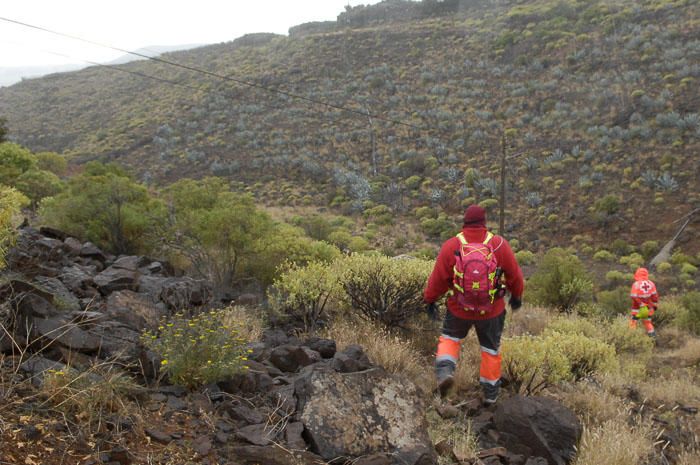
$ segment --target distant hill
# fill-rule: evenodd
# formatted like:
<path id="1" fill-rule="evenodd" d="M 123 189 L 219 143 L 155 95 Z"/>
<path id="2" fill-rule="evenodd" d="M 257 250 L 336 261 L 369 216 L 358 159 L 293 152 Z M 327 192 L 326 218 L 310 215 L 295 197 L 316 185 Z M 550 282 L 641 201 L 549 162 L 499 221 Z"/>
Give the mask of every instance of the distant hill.
<path id="1" fill-rule="evenodd" d="M 8 67 L 0 68 L 0 87 L 12 85 L 24 79 L 35 78 L 45 76 L 50 74 L 74 71 L 86 68 L 90 65 L 76 63 L 72 64 L 47 66 L 36 66 Z M 164 53 L 180 50 L 186 50 L 202 46 L 202 44 L 186 44 L 184 45 L 158 46 L 150 46 L 141 48 L 134 51 L 138 53 L 149 56 L 157 56 Z M 105 63 L 106 65 L 113 65 L 124 64 L 132 61 L 145 59 L 130 54 L 126 54 L 116 59 Z"/>
<path id="2" fill-rule="evenodd" d="M 122 65 L 123 69 L 176 81 L 176 86 L 98 67 L 26 81 L 0 90 L 0 115 L 7 115 L 12 137 L 34 150 L 59 150 L 77 162 L 94 159 L 111 160 L 130 166 L 141 178 L 163 183 L 184 176 L 220 175 L 236 180 L 271 204 L 329 206 L 344 212 L 363 212 L 370 222 L 388 216 L 420 222 L 421 231 L 436 238 L 446 230 L 444 218 L 456 218 L 463 205 L 477 200 L 492 209 L 497 197 L 502 135 L 507 134 L 509 154 L 520 154 L 508 163 L 509 209 L 507 229 L 535 248 L 550 244 L 608 243 L 612 235 L 638 244 L 647 239 L 664 240 L 676 226 L 672 222 L 700 203 L 700 90 L 700 11 L 695 0 L 535 0 L 527 2 L 505 0 L 387 1 L 373 6 L 349 8 L 333 23 L 312 23 L 292 28 L 290 37 L 265 35 L 168 54 L 167 59 L 233 78 L 227 80 L 143 60 Z M 289 97 L 289 93 L 353 109 L 353 113 Z M 696 227 L 684 237 L 698 237 Z"/>
<path id="3" fill-rule="evenodd" d="M 151 57 L 158 56 L 162 54 L 177 51 L 187 50 L 203 46 L 203 44 L 186 44 L 182 45 L 159 45 L 143 47 L 133 51 L 133 52 Z M 133 61 L 146 59 L 132 54 L 125 54 L 120 57 L 111 61 L 104 63 L 108 65 L 115 65 L 124 64 Z"/>
<path id="4" fill-rule="evenodd" d="M 0 86 L 8 86 L 16 83 L 25 78 L 31 78 L 43 76 L 54 73 L 74 71 L 85 67 L 85 65 L 77 64 L 67 64 L 65 65 L 41 66 L 4 67 L 0 69 Z"/>

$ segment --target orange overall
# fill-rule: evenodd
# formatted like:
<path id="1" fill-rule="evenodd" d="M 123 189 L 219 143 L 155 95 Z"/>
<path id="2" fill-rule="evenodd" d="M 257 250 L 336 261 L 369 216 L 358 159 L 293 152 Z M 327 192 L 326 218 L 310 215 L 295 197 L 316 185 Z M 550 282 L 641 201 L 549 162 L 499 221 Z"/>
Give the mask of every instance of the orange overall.
<path id="1" fill-rule="evenodd" d="M 650 317 L 655 313 L 658 302 L 658 294 L 655 284 L 649 278 L 648 270 L 645 268 L 638 268 L 634 275 L 635 281 L 632 285 L 630 295 L 632 302 L 630 325 L 631 328 L 637 328 L 637 320 L 642 320 L 644 327 L 649 335 L 655 335 L 655 330 Z"/>

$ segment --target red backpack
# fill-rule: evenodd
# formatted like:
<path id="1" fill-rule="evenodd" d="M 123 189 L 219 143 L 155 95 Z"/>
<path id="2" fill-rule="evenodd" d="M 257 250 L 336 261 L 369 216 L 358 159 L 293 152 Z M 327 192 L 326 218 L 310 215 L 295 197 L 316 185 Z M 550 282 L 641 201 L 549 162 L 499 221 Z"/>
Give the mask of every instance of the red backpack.
<path id="1" fill-rule="evenodd" d="M 454 293 L 460 305 L 466 310 L 478 311 L 483 314 L 492 310 L 494 301 L 505 294 L 505 290 L 500 283 L 500 279 L 502 271 L 498 266 L 495 251 L 489 243 L 494 236 L 488 231 L 484 242 L 468 242 L 461 232 L 457 236 L 461 244 L 459 251 L 455 251 L 456 261 L 453 271 L 453 281 Z"/>

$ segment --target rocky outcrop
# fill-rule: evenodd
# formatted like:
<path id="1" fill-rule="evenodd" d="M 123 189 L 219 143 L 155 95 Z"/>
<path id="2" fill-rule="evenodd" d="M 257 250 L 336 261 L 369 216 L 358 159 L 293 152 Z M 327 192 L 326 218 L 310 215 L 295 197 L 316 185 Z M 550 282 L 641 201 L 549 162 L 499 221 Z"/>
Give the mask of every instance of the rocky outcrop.
<path id="1" fill-rule="evenodd" d="M 500 403 L 494 415 L 494 422 L 500 433 L 500 439 L 508 448 L 526 456 L 536 456 L 543 457 L 550 465 L 564 465 L 569 463 L 575 455 L 575 447 L 582 433 L 582 426 L 574 413 L 554 399 L 541 397 L 526 397 L 517 395 Z"/>
<path id="2" fill-rule="evenodd" d="M 328 461 L 341 457 L 362 457 L 378 453 L 389 454 L 396 463 L 414 464 L 433 464 L 437 460 L 427 433 L 424 411 L 423 396 L 418 393 L 416 387 L 405 379 L 389 375 L 381 367 L 353 373 L 340 373 L 326 367 L 317 367 L 295 381 L 295 392 L 298 398 L 298 413 L 307 433 L 312 449 Z"/>
<path id="3" fill-rule="evenodd" d="M 140 344 L 140 334 L 146 329 L 156 329 L 161 318 L 169 316 L 175 311 L 203 305 L 209 301 L 211 294 L 209 286 L 203 281 L 173 276 L 171 267 L 166 263 L 141 256 L 111 256 L 89 242 L 83 243 L 57 230 L 25 228 L 20 231 L 16 246 L 7 254 L 8 266 L 0 283 L 0 300 L 6 302 L 7 309 L 2 313 L 3 325 L 11 334 L 0 334 L 0 351 L 10 352 L 28 348 L 47 350 L 61 359 L 72 352 L 78 352 L 105 359 L 111 359 L 146 372 L 155 365 L 154 355 L 148 353 Z"/>

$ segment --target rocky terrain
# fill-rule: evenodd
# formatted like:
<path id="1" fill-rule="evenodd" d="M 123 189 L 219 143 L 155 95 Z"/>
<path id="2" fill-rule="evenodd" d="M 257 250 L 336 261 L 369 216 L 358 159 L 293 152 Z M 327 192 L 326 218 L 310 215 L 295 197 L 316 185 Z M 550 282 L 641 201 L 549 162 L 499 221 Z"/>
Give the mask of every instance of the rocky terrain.
<path id="1" fill-rule="evenodd" d="M 112 464 L 169 463 L 167 457 L 187 457 L 200 463 L 261 464 L 292 464 L 351 463 L 369 465 L 438 463 L 438 456 L 465 464 L 451 441 L 430 442 L 427 415 L 429 410 L 446 420 L 462 417 L 478 436 L 479 459 L 472 463 L 524 465 L 569 463 L 582 428 L 575 415 L 553 399 L 515 396 L 488 410 L 476 399 L 452 403 L 437 400 L 407 379 L 372 364 L 360 346 L 352 345 L 338 351 L 334 341 L 317 337 L 297 337 L 279 329 L 266 329 L 261 341 L 249 343 L 250 355 L 245 372 L 193 391 L 169 384 L 159 371 L 160 360 L 140 343 L 143 330 L 157 328 L 161 319 L 178 311 L 196 312 L 210 299 L 207 283 L 176 274 L 169 264 L 140 256 L 111 256 L 89 243 L 82 243 L 54 229 L 23 228 L 16 247 L 8 255 L 9 269 L 2 277 L 3 320 L 2 353 L 0 452 L 5 463 L 107 463 Z M 134 402 L 134 407 L 107 412 L 96 428 L 80 414 L 61 415 L 43 386 L 51 375 L 83 373 L 94 386 L 107 382 L 110 373 L 121 372 L 137 382 L 123 402 Z"/>

